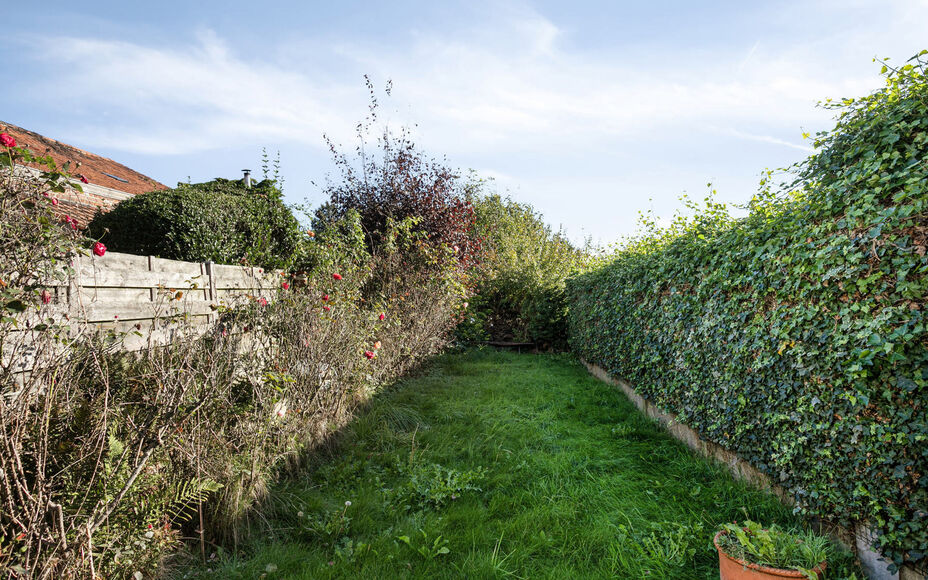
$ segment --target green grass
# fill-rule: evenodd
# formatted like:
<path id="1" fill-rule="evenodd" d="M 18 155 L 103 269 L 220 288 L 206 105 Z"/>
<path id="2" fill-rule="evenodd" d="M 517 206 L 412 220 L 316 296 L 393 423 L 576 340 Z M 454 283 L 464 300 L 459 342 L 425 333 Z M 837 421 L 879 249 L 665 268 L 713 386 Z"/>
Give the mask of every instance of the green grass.
<path id="1" fill-rule="evenodd" d="M 618 390 L 589 376 L 575 359 L 562 355 L 522 355 L 490 351 L 472 351 L 440 357 L 427 374 L 400 383 L 381 395 L 345 431 L 336 450 L 307 474 L 279 486 L 263 511 L 265 520 L 237 554 L 221 553 L 209 565 L 181 574 L 189 578 L 462 578 L 718 578 L 717 556 L 710 540 L 721 523 L 747 519 L 789 527 L 799 525 L 791 511 L 768 494 L 734 481 L 722 467 L 698 458 L 637 411 Z M 829 562 L 830 578 L 848 576 L 852 559 L 845 553 Z"/>

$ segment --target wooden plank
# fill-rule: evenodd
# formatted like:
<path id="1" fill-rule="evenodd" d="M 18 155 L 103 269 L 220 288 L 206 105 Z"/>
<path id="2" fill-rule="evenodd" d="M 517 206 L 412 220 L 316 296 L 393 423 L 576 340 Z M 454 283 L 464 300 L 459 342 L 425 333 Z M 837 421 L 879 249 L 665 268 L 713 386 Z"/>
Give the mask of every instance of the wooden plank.
<path id="1" fill-rule="evenodd" d="M 192 276 L 181 273 L 138 271 L 134 270 L 96 269 L 82 266 L 78 272 L 76 278 L 79 285 L 86 288 L 93 287 L 124 287 L 151 288 L 161 286 L 178 289 L 205 288 L 208 283 L 206 277 L 202 275 Z"/>
<path id="2" fill-rule="evenodd" d="M 151 257 L 149 266 L 152 272 L 161 272 L 175 274 L 181 274 L 193 277 L 205 277 L 206 272 L 203 263 L 199 262 L 190 262 L 164 259 L 156 257 Z"/>
<path id="3" fill-rule="evenodd" d="M 84 287 L 135 287 L 148 288 L 162 285 L 169 288 L 205 288 L 208 282 L 201 264 L 168 260 L 115 253 L 108 253 L 102 257 L 79 257 L 75 265 L 77 283 Z M 155 271 L 149 271 L 149 260 L 152 268 L 159 268 Z"/>
<path id="4" fill-rule="evenodd" d="M 124 302 L 151 303 L 150 290 L 146 288 L 98 287 L 80 287 L 79 292 L 78 303 L 88 304 L 92 302 Z"/>
<path id="5" fill-rule="evenodd" d="M 144 320 L 156 317 L 168 317 L 186 313 L 192 315 L 207 315 L 213 312 L 210 301 L 189 300 L 191 301 L 180 301 L 174 304 L 163 304 L 148 302 L 124 302 L 120 301 L 100 302 L 92 302 L 72 311 L 72 318 L 88 322 L 101 322 L 135 320 Z"/>

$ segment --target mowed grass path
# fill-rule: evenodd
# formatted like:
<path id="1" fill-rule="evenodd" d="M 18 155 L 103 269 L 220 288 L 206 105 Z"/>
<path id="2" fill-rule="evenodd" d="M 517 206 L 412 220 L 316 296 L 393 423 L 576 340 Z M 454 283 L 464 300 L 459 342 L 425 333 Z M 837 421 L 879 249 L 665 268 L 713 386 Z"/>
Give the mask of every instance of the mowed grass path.
<path id="1" fill-rule="evenodd" d="M 565 355 L 538 355 L 472 351 L 440 357 L 427 372 L 387 389 L 345 430 L 336 449 L 306 474 L 274 489 L 257 531 L 236 555 L 221 555 L 206 567 L 181 575 L 204 578 L 701 578 L 718 578 L 717 557 L 710 539 L 720 523 L 748 518 L 766 523 L 797 524 L 790 510 L 765 493 L 735 482 L 723 468 L 697 458 L 635 409 L 618 390 L 591 377 L 576 360 Z"/>

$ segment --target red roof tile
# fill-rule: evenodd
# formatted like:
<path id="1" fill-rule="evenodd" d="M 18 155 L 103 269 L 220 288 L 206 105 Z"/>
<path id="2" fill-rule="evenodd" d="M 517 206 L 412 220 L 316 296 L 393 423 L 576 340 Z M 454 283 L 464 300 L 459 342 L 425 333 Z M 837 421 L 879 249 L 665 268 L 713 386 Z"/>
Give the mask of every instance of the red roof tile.
<path id="1" fill-rule="evenodd" d="M 99 156 L 11 124 L 0 121 L 0 132 L 6 132 L 16 140 L 18 146 L 28 147 L 35 155 L 50 155 L 59 166 L 70 161 L 70 173 L 75 176 L 83 175 L 90 183 L 131 194 L 139 194 L 155 190 L 169 189 L 165 185 L 110 159 Z"/>

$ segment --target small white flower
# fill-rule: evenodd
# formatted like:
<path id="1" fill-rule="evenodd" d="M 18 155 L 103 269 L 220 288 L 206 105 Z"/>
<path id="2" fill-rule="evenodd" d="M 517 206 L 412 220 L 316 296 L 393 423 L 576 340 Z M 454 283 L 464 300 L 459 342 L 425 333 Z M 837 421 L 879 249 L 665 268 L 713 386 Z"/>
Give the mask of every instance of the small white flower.
<path id="1" fill-rule="evenodd" d="M 351 506 L 351 501 L 349 500 L 345 502 L 345 506 L 347 507 Z"/>
<path id="2" fill-rule="evenodd" d="M 276 564 L 270 563 L 266 565 L 265 570 L 267 573 L 271 573 L 276 572 L 278 568 Z"/>
<path id="3" fill-rule="evenodd" d="M 304 517 L 304 512 L 302 511 L 298 511 L 297 514 L 298 517 L 300 518 Z"/>

